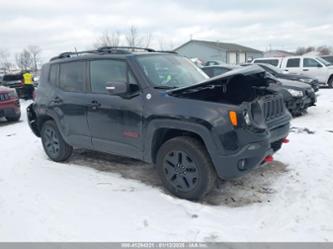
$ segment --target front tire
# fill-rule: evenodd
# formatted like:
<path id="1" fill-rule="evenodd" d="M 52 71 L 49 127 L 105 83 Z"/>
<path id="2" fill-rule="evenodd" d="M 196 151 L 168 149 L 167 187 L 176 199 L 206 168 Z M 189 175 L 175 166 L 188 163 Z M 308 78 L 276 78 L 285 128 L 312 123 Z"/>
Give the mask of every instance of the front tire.
<path id="1" fill-rule="evenodd" d="M 44 123 L 41 130 L 41 137 L 43 146 L 46 153 L 50 159 L 57 162 L 61 162 L 66 160 L 71 156 L 73 149 L 73 147 L 66 143 L 63 138 L 59 131 L 55 122 L 51 120 L 49 120 Z"/>
<path id="2" fill-rule="evenodd" d="M 328 86 L 329 88 L 333 88 L 333 76 L 331 76 L 328 81 Z"/>
<path id="3" fill-rule="evenodd" d="M 192 200 L 201 200 L 206 194 L 210 192 L 215 185 L 217 177 L 209 155 L 204 145 L 198 140 L 193 137 L 177 137 L 169 140 L 162 145 L 158 152 L 157 157 L 156 164 L 158 172 L 165 187 L 173 194 L 181 198 Z"/>

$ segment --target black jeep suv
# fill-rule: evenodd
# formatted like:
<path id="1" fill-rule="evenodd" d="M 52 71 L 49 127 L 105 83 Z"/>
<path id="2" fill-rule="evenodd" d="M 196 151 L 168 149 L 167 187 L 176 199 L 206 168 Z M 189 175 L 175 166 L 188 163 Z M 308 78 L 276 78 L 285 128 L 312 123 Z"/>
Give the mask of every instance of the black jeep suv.
<path id="1" fill-rule="evenodd" d="M 263 70 L 257 66 L 247 67 L 211 79 L 186 58 L 175 53 L 157 52 L 150 49 L 141 50 L 135 49 L 105 47 L 96 50 L 72 53 L 64 53 L 54 58 L 42 67 L 41 76 L 34 103 L 27 108 L 29 124 L 34 133 L 41 138 L 46 154 L 54 161 L 63 161 L 68 159 L 72 153 L 73 147 L 77 147 L 130 157 L 152 163 L 156 166 L 163 183 L 168 190 L 179 197 L 194 200 L 200 199 L 211 190 L 218 177 L 225 179 L 241 176 L 253 168 L 272 159 L 271 155 L 285 142 L 289 129 L 290 114 L 285 108 L 282 96 L 273 91 L 267 90 L 268 83 Z"/>

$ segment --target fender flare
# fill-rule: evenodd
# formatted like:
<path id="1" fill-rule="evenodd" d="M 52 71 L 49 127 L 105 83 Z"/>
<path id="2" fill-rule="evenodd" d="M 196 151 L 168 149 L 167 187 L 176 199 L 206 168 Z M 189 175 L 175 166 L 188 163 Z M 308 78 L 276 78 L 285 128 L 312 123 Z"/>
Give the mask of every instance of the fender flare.
<path id="1" fill-rule="evenodd" d="M 145 129 L 146 130 L 145 135 L 144 152 L 144 161 L 151 163 L 153 162 L 153 144 L 155 135 L 158 129 L 174 129 L 194 133 L 200 137 L 203 141 L 206 147 L 209 154 L 217 152 L 217 145 L 212 136 L 211 125 L 207 124 L 201 124 L 189 121 L 177 120 L 165 118 L 160 118 L 151 121 L 148 123 Z"/>

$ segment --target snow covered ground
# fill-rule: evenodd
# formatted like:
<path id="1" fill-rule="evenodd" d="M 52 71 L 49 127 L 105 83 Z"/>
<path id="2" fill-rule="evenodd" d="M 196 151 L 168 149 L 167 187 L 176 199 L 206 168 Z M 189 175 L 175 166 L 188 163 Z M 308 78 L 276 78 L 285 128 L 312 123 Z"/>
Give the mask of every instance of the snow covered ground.
<path id="1" fill-rule="evenodd" d="M 76 151 L 68 163 L 61 164 L 50 161 L 43 152 L 40 140 L 33 135 L 26 122 L 25 109 L 29 102 L 22 102 L 23 117 L 21 122 L 10 124 L 0 119 L 0 241 L 198 241 L 333 241 L 333 90 L 321 88 L 317 107 L 310 108 L 307 115 L 293 119 L 289 143 L 274 156 L 276 160 L 272 165 L 260 168 L 239 179 L 223 183 L 201 203 L 195 203 L 175 198 L 164 191 L 158 178 L 151 166 L 134 160 L 81 150 Z"/>

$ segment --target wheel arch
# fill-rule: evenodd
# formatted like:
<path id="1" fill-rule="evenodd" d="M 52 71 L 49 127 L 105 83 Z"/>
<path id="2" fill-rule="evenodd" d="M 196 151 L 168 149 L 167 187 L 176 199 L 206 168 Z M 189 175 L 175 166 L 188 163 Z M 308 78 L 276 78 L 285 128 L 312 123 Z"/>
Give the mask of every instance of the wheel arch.
<path id="1" fill-rule="evenodd" d="M 148 131 L 146 135 L 146 143 L 144 149 L 144 160 L 148 162 L 155 163 L 157 153 L 162 144 L 171 139 L 175 137 L 184 136 L 188 136 L 193 137 L 201 141 L 209 153 L 216 150 L 216 145 L 211 136 L 208 127 L 194 123 L 189 122 L 177 121 L 164 121 L 155 121 L 149 124 L 146 130 Z"/>
<path id="2" fill-rule="evenodd" d="M 327 82 L 327 86 L 331 87 L 332 87 L 333 87 L 333 74 L 331 74 L 328 78 Z M 331 86 L 330 85 L 331 81 L 332 82 Z"/>
<path id="3" fill-rule="evenodd" d="M 51 111 L 47 111 L 44 113 L 37 112 L 37 126 L 40 134 L 43 125 L 45 122 L 50 120 L 54 121 L 57 126 L 59 131 L 66 143 L 70 144 L 70 142 L 65 135 L 61 125 L 58 119 L 56 114 Z"/>

